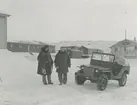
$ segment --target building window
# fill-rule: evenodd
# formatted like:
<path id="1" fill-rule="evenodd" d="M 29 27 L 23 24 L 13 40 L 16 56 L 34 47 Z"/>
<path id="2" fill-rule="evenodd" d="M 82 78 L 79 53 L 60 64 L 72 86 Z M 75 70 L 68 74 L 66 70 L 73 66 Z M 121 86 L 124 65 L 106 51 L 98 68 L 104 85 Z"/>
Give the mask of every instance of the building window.
<path id="1" fill-rule="evenodd" d="M 130 52 L 135 50 L 135 47 L 127 47 L 127 51 L 131 51 Z"/>
<path id="2" fill-rule="evenodd" d="M 21 44 L 20 46 L 19 44 L 19 48 L 22 48 Z"/>
<path id="3" fill-rule="evenodd" d="M 129 42 L 123 42 L 123 45 L 129 45 L 131 43 Z"/>
<path id="4" fill-rule="evenodd" d="M 124 49 L 125 53 L 127 50 L 125 46 Z"/>
<path id="5" fill-rule="evenodd" d="M 118 50 L 118 48 L 115 48 L 115 52 L 119 51 Z"/>
<path id="6" fill-rule="evenodd" d="M 135 46 L 135 50 L 137 50 L 137 46 Z"/>
<path id="7" fill-rule="evenodd" d="M 11 49 L 13 47 L 11 43 L 10 45 Z"/>
<path id="8" fill-rule="evenodd" d="M 30 51 L 31 45 L 28 45 L 28 51 Z"/>

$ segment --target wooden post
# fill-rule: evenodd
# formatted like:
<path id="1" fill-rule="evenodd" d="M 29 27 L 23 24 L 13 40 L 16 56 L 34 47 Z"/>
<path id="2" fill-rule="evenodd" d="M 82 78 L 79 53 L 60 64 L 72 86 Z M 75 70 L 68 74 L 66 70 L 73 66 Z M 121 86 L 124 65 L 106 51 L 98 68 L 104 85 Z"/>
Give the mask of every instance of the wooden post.
<path id="1" fill-rule="evenodd" d="M 125 30 L 125 39 L 127 39 L 127 30 Z"/>

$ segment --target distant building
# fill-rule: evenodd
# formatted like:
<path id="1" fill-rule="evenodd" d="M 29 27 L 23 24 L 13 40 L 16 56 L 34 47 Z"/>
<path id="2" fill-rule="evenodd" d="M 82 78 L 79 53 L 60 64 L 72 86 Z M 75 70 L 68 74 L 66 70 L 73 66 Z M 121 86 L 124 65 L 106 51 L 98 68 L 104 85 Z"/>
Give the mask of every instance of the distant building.
<path id="1" fill-rule="evenodd" d="M 7 17 L 11 16 L 6 14 L 0 13 L 0 49 L 6 49 L 7 47 Z"/>
<path id="2" fill-rule="evenodd" d="M 79 50 L 80 47 L 78 46 L 61 46 L 61 48 L 65 48 L 71 50 Z"/>
<path id="3" fill-rule="evenodd" d="M 115 44 L 110 47 L 111 51 L 111 53 L 116 55 L 123 56 L 127 58 L 137 58 L 137 44 L 136 39 L 135 37 L 133 41 L 131 40 L 125 39 L 121 41 L 119 41 L 119 42 Z"/>
<path id="4" fill-rule="evenodd" d="M 72 58 L 76 58 L 74 57 L 78 58 L 79 57 L 80 58 L 84 56 L 87 56 L 92 55 L 93 52 L 103 52 L 103 50 L 97 48 L 93 48 L 90 46 L 63 46 L 60 48 L 66 48 L 69 54 Z M 73 55 L 72 53 L 73 51 Z"/>
<path id="5" fill-rule="evenodd" d="M 80 50 L 71 50 L 70 55 L 71 58 L 81 58 L 83 54 Z"/>
<path id="6" fill-rule="evenodd" d="M 66 49 L 68 53 L 71 58 L 82 58 L 80 57 L 84 54 L 79 50 L 80 46 L 61 46 L 61 48 L 66 48 Z"/>
<path id="7" fill-rule="evenodd" d="M 87 47 L 83 46 L 82 46 L 78 49 L 85 55 L 89 55 L 89 49 Z"/>
<path id="8" fill-rule="evenodd" d="M 40 52 L 41 48 L 42 47 L 47 44 L 40 42 L 35 42 L 37 41 L 33 42 L 19 41 L 14 42 L 12 41 L 10 42 L 7 43 L 7 48 L 9 51 L 16 52 L 32 52 L 36 53 Z M 49 49 L 51 53 L 55 53 L 55 46 L 53 45 L 48 45 L 50 46 Z"/>
<path id="9" fill-rule="evenodd" d="M 93 48 L 90 46 L 81 46 L 80 49 L 84 55 L 92 55 L 93 52 L 103 52 L 103 50 L 97 48 Z"/>

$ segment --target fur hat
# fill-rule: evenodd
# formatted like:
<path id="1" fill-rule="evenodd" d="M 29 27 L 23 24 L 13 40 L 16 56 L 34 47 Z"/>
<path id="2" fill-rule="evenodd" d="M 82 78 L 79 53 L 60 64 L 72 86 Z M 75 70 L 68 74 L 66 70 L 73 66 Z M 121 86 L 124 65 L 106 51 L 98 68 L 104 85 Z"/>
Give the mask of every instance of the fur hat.
<path id="1" fill-rule="evenodd" d="M 49 45 L 45 45 L 44 48 L 49 48 Z"/>

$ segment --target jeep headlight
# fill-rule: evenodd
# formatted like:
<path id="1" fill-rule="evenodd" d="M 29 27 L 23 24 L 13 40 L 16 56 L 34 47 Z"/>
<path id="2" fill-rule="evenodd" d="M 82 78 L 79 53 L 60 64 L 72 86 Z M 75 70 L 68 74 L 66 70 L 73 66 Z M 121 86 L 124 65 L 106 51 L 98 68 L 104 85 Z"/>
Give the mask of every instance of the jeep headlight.
<path id="1" fill-rule="evenodd" d="M 84 68 L 84 66 L 80 66 L 80 69 L 83 70 Z"/>
<path id="2" fill-rule="evenodd" d="M 95 69 L 95 72 L 98 73 L 100 71 L 97 69 Z"/>

